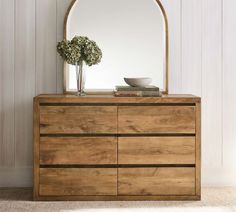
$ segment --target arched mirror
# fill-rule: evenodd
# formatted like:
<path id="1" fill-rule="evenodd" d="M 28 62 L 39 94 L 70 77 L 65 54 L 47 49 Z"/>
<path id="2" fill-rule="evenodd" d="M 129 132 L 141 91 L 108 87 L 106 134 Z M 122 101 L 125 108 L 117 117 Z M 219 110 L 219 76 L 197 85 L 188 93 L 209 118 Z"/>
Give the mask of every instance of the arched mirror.
<path id="1" fill-rule="evenodd" d="M 86 74 L 86 79 L 85 90 L 93 92 L 97 92 L 106 90 L 111 91 L 118 85 L 125 85 L 124 77 L 149 77 L 153 79 L 151 84 L 160 88 L 164 93 L 168 93 L 168 27 L 167 20 L 164 9 L 159 0 L 73 0 L 68 10 L 65 20 L 65 30 L 64 35 L 66 40 L 71 40 L 75 35 L 88 37 L 96 42 L 102 51 L 103 55 L 101 62 L 97 65 L 91 67 L 87 67 Z M 64 72 L 64 91 L 67 93 L 76 91 L 76 77 L 75 66 L 69 65 L 65 63 Z"/>

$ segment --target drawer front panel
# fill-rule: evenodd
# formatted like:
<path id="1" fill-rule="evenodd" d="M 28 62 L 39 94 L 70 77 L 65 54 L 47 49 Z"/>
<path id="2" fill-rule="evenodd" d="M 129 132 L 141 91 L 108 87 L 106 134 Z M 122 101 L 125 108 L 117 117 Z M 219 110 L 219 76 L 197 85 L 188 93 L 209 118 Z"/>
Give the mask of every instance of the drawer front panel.
<path id="1" fill-rule="evenodd" d="M 117 133 L 117 106 L 40 106 L 40 134 L 76 134 L 105 133 Z"/>
<path id="2" fill-rule="evenodd" d="M 118 109 L 118 132 L 121 133 L 188 133 L 190 134 L 195 133 L 195 106 L 119 106 Z"/>
<path id="3" fill-rule="evenodd" d="M 195 164 L 195 137 L 120 137 L 118 140 L 118 152 L 119 164 Z"/>
<path id="4" fill-rule="evenodd" d="M 195 195 L 195 168 L 119 168 L 118 173 L 118 195 Z"/>
<path id="5" fill-rule="evenodd" d="M 117 164 L 117 138 L 113 137 L 40 137 L 40 163 L 45 165 L 50 164 Z"/>
<path id="6" fill-rule="evenodd" d="M 79 195 L 117 195 L 117 169 L 106 168 L 65 168 L 67 169 L 59 168 L 40 168 L 40 177 L 39 194 L 42 196 L 58 196 Z"/>

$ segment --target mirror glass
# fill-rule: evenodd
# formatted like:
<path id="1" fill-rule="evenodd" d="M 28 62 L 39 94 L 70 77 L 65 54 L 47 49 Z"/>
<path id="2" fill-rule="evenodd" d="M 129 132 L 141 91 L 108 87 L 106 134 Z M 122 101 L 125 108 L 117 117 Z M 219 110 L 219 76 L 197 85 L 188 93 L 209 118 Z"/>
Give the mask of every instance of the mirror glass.
<path id="1" fill-rule="evenodd" d="M 95 41 L 102 51 L 103 55 L 101 62 L 97 65 L 86 68 L 86 77 L 85 90 L 98 90 L 105 89 L 114 90 L 115 86 L 120 85 L 127 85 L 124 81 L 124 77 L 132 78 L 143 77 L 148 77 L 152 78 L 152 84 L 165 91 L 167 82 L 166 77 L 167 73 L 166 66 L 166 37 L 165 20 L 161 9 L 156 0 L 76 0 L 69 12 L 65 29 L 66 31 L 65 35 L 67 40 L 71 40 L 75 35 L 82 36 L 86 36 Z M 66 64 L 65 67 L 65 86 L 66 91 L 76 91 L 76 75 L 75 66 Z"/>

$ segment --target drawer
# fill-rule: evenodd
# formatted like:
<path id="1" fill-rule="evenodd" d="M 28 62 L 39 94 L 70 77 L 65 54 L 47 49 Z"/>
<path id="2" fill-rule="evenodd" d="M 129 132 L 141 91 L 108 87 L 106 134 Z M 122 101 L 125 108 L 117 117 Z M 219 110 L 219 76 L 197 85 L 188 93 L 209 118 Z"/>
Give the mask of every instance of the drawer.
<path id="1" fill-rule="evenodd" d="M 195 106 L 166 106 L 122 106 L 118 107 L 118 132 L 121 133 L 185 133 L 191 134 L 195 133 Z"/>
<path id="2" fill-rule="evenodd" d="M 108 169 L 102 168 L 44 168 L 40 168 L 39 191 L 40 196 L 58 196 L 79 195 L 117 195 L 117 169 L 107 168 Z"/>
<path id="3" fill-rule="evenodd" d="M 40 106 L 40 134 L 76 134 L 105 133 L 117 133 L 117 106 Z"/>
<path id="4" fill-rule="evenodd" d="M 118 152 L 119 164 L 195 164 L 195 137 L 120 137 L 118 140 Z"/>
<path id="5" fill-rule="evenodd" d="M 119 168 L 118 173 L 118 195 L 195 195 L 195 168 L 191 168 L 186 168 Z"/>
<path id="6" fill-rule="evenodd" d="M 117 137 L 40 137 L 40 163 L 45 165 L 50 164 L 117 164 Z"/>

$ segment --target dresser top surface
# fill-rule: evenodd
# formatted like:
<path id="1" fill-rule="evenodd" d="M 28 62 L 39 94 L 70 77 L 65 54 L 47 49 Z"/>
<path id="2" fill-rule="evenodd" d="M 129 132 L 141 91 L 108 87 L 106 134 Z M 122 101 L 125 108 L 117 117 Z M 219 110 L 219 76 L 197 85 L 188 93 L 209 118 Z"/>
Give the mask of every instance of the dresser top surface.
<path id="1" fill-rule="evenodd" d="M 82 96 L 80 97 L 75 95 L 57 94 L 43 94 L 35 97 L 35 100 L 37 100 L 41 103 L 197 103 L 201 102 L 201 98 L 193 95 L 181 94 L 182 95 L 176 94 L 172 94 L 164 95 L 161 97 L 115 97 L 112 95 L 90 95 Z"/>

